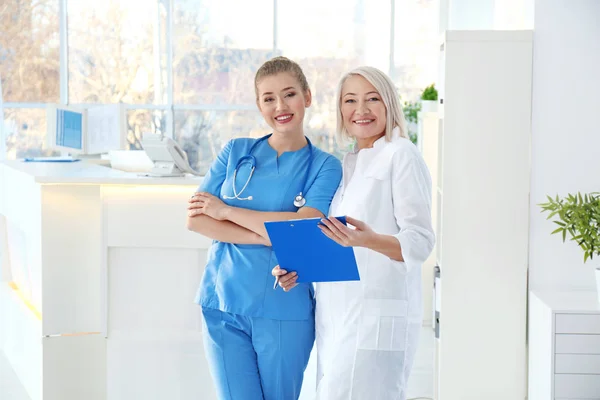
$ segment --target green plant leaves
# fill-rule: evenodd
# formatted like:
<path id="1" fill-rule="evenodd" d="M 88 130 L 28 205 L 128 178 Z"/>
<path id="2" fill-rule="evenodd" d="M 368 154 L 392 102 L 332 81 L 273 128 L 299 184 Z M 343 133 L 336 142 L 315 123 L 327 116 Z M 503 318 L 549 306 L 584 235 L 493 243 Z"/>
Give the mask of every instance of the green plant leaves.
<path id="1" fill-rule="evenodd" d="M 411 124 L 418 124 L 418 114 L 421 110 L 421 102 L 404 102 L 403 107 L 403 111 L 407 125 L 407 132 L 410 140 L 416 145 L 418 140 L 417 133 L 412 130 Z"/>
<path id="2" fill-rule="evenodd" d="M 434 84 L 431 84 L 431 85 L 425 88 L 421 96 L 422 101 L 423 100 L 431 100 L 436 101 L 438 98 L 438 93 L 436 89 Z"/>
<path id="3" fill-rule="evenodd" d="M 548 214 L 547 219 L 558 217 L 553 222 L 559 226 L 550 234 L 561 234 L 564 243 L 568 233 L 572 241 L 575 241 L 584 253 L 584 263 L 595 256 L 600 256 L 600 193 L 596 192 L 581 195 L 578 191 L 575 195 L 569 194 L 562 199 L 557 195 L 553 198 L 547 195 L 547 202 L 538 204 L 542 213 L 547 212 Z"/>
<path id="4" fill-rule="evenodd" d="M 405 118 L 405 120 L 409 123 L 417 123 L 418 121 L 418 112 L 420 112 L 422 107 L 420 102 L 404 102 L 403 107 L 403 111 Z"/>

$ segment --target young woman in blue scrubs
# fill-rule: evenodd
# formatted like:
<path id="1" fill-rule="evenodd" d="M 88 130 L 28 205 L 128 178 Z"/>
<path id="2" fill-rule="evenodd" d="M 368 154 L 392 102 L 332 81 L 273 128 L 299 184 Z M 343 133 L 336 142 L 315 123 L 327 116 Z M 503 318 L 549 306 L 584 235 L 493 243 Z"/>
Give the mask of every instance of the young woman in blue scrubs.
<path id="1" fill-rule="evenodd" d="M 312 285 L 306 284 L 289 293 L 273 289 L 272 268 L 278 264 L 264 225 L 265 221 L 321 217 L 326 215 L 342 174 L 339 160 L 313 146 L 304 134 L 303 123 L 305 109 L 311 105 L 311 94 L 306 78 L 297 63 L 278 56 L 262 65 L 255 75 L 256 102 L 261 113 L 273 133 L 259 139 L 241 138 L 231 140 L 217 157 L 195 195 L 190 200 L 187 225 L 190 230 L 214 239 L 196 301 L 202 308 L 204 319 L 204 344 L 219 399 L 268 400 L 297 399 L 300 393 L 303 376 L 314 341 L 314 305 Z"/>

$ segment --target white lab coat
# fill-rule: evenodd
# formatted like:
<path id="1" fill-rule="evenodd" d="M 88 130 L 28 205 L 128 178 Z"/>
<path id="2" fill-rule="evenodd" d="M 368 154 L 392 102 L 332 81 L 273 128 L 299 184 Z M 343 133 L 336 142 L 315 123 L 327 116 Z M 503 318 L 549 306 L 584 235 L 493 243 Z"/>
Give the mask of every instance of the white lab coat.
<path id="1" fill-rule="evenodd" d="M 428 169 L 418 149 L 407 139 L 397 137 L 389 143 L 383 138 L 376 141 L 373 147 L 344 157 L 344 176 L 331 205 L 330 214 L 336 216 L 347 215 L 363 221 L 378 233 L 396 236 L 401 245 L 404 262 L 395 261 L 380 253 L 360 247 L 354 248 L 361 281 L 349 282 L 320 283 L 316 285 L 317 400 L 402 400 L 406 398 L 407 382 L 417 346 L 418 337 L 422 323 L 421 266 L 431 252 L 435 242 L 431 219 L 431 180 Z"/>

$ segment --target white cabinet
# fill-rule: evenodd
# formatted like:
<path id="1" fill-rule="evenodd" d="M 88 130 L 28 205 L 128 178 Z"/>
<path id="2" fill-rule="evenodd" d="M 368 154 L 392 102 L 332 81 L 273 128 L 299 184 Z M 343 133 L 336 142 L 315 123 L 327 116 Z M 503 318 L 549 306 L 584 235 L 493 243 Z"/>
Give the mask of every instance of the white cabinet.
<path id="1" fill-rule="evenodd" d="M 24 163 L 20 161 L 0 161 L 0 214 L 6 222 L 2 254 L 9 253 L 0 266 L 9 282 L 0 281 L 0 348 L 32 400 L 216 399 L 202 344 L 200 310 L 193 302 L 211 240 L 188 231 L 185 226 L 187 199 L 201 181 L 195 178 L 146 178 L 86 163 Z M 3 390 L 0 386 L 0 399 L 6 400 Z"/>
<path id="2" fill-rule="evenodd" d="M 530 156 L 531 110 L 532 31 L 448 31 L 440 48 L 439 110 L 438 146 L 437 183 L 434 193 L 435 217 L 437 236 L 436 258 L 441 270 L 441 292 L 440 338 L 437 351 L 436 380 L 436 400 L 484 399 L 489 400 L 523 400 L 526 395 L 526 332 Z"/>
<path id="3" fill-rule="evenodd" d="M 529 362 L 529 400 L 600 400 L 600 309 L 595 292 L 530 292 Z"/>

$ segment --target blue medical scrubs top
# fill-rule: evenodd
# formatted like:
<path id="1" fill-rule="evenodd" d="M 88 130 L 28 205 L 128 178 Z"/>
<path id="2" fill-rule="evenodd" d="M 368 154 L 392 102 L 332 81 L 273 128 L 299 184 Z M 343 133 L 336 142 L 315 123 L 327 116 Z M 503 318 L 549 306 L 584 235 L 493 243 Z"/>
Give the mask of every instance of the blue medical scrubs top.
<path id="1" fill-rule="evenodd" d="M 249 177 L 250 165 L 245 163 L 238 169 L 235 186 L 240 198 L 252 196 L 252 200 L 227 199 L 234 195 L 232 184 L 235 169 L 239 159 L 249 153 L 251 147 L 259 139 L 239 138 L 228 142 L 210 168 L 198 190 L 211 193 L 229 205 L 259 211 L 295 212 L 299 209 L 293 205 L 294 197 L 301 191 L 306 199 L 305 206 L 315 208 L 327 216 L 329 207 L 342 176 L 341 163 L 337 158 L 313 146 L 311 163 L 309 146 L 293 152 L 285 152 L 279 156 L 266 140 L 262 141 L 251 151 L 256 160 L 256 168 L 245 190 L 240 194 Z M 240 315 L 281 320 L 302 320 L 312 318 L 314 311 L 314 294 L 312 284 L 303 283 L 286 293 L 280 288 L 273 290 L 274 278 L 271 274 L 272 268 L 278 264 L 275 254 L 271 247 L 260 245 L 239 245 L 215 241 L 209 251 L 207 264 L 195 302 L 202 306 Z M 308 173 L 307 186 L 302 188 L 305 178 Z"/>

